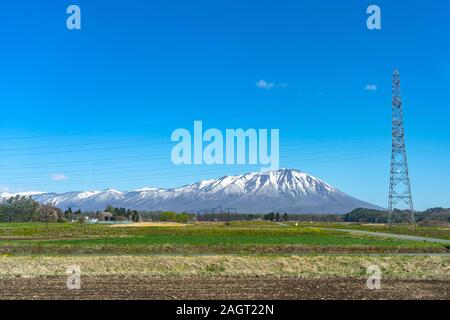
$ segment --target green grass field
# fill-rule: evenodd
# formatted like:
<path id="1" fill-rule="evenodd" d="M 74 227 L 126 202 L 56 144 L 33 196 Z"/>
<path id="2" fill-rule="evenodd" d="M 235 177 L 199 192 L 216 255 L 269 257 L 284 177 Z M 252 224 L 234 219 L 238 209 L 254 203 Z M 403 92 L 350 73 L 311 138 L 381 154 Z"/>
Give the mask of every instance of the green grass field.
<path id="1" fill-rule="evenodd" d="M 391 228 L 387 228 L 387 226 L 380 224 L 371 224 L 349 223 L 299 223 L 299 226 L 322 227 L 341 229 L 350 229 L 366 231 L 377 232 L 400 234 L 410 235 L 444 239 L 450 240 L 450 228 L 441 226 L 417 226 L 415 231 L 413 231 L 410 225 L 400 224 L 402 225 L 395 225 Z M 291 222 L 290 225 L 294 225 L 296 223 Z"/>
<path id="2" fill-rule="evenodd" d="M 323 229 L 321 227 L 366 229 L 370 230 L 374 228 L 354 225 L 324 224 L 304 224 L 298 225 L 257 221 L 253 222 L 211 223 L 201 223 L 179 226 L 113 227 L 106 225 L 83 225 L 76 223 L 52 223 L 47 226 L 41 223 L 0 223 L 0 253 L 33 254 L 91 254 L 108 253 L 125 254 L 192 253 L 222 254 L 238 253 L 281 253 L 285 254 L 306 253 L 365 253 L 432 252 L 441 253 L 448 252 L 447 248 L 441 244 L 358 235 Z M 437 230 L 430 226 L 429 235 L 435 235 Z M 427 230 L 421 229 L 420 234 L 426 234 Z M 446 234 L 442 238 L 448 237 L 449 229 Z"/>

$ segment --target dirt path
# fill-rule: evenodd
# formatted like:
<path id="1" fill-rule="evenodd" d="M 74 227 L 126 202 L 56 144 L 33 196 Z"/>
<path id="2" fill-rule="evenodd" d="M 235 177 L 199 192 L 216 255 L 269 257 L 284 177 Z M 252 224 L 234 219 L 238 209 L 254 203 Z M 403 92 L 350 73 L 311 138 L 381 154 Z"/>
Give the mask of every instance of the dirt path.
<path id="1" fill-rule="evenodd" d="M 406 240 L 431 242 L 436 243 L 440 243 L 450 245 L 450 240 L 445 239 L 431 238 L 427 237 L 413 236 L 400 234 L 396 234 L 377 232 L 366 231 L 360 230 L 348 229 L 326 228 L 319 228 L 321 229 L 334 231 L 349 232 L 349 233 L 367 235 L 381 237 L 385 237 Z"/>
<path id="2" fill-rule="evenodd" d="M 158 278 L 139 276 L 122 277 L 118 276 L 105 276 L 103 277 L 82 277 L 82 290 L 67 290 L 65 277 L 52 277 L 0 279 L 0 299 L 196 299 L 287 299 L 291 300 L 312 299 L 449 299 L 450 289 L 450 283 L 445 281 L 429 280 L 383 280 L 381 290 L 367 290 L 365 279 L 344 279 L 340 278 L 332 279 L 267 278 L 170 278 L 166 277 Z"/>

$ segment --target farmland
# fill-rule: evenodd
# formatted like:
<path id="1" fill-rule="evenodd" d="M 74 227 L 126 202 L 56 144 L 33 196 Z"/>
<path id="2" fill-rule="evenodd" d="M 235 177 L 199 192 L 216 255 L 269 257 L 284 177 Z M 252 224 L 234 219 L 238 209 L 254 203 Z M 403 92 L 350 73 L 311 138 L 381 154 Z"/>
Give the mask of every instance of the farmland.
<path id="1" fill-rule="evenodd" d="M 378 232 L 409 235 L 429 237 L 435 238 L 446 239 L 450 240 L 450 228 L 443 226 L 418 226 L 414 232 L 411 227 L 411 226 L 403 224 L 398 225 L 394 225 L 392 228 L 388 228 L 385 224 L 373 224 L 344 223 L 300 223 L 299 226 L 307 226 L 312 227 L 316 226 L 322 228 L 350 229 L 357 230 Z"/>
<path id="2" fill-rule="evenodd" d="M 433 298 L 446 298 L 449 292 L 450 268 L 449 248 L 445 244 L 354 234 L 330 229 L 372 230 L 376 227 L 353 224 L 310 224 L 280 223 L 265 221 L 243 222 L 204 222 L 192 224 L 173 224 L 156 223 L 136 224 L 125 227 L 69 223 L 0 223 L 0 282 L 3 289 L 0 293 L 1 298 L 42 298 L 42 288 L 47 288 L 47 297 L 95 298 L 98 291 L 105 291 L 102 298 L 155 298 L 155 292 L 160 292 L 159 298 L 185 297 L 190 298 L 214 297 L 253 298 L 281 298 L 298 299 L 324 295 L 330 298 L 342 297 L 367 298 L 416 298 L 422 296 Z M 372 292 L 365 288 L 366 270 L 369 265 L 379 265 L 386 280 L 386 291 Z M 81 270 L 83 287 L 80 291 L 74 292 L 65 288 L 66 270 L 69 265 L 78 265 Z M 421 227 L 418 232 L 423 236 L 431 236 L 448 240 L 450 229 L 431 227 Z M 119 288 L 131 293 L 127 296 L 120 296 Z M 403 232 L 406 227 L 399 227 L 388 232 Z M 337 292 L 327 293 L 326 286 L 334 287 Z M 214 283 L 226 283 L 220 290 Z M 346 295 L 345 291 L 353 291 L 354 295 Z M 196 284 L 204 287 L 203 291 L 199 290 Z M 37 291 L 30 290 L 36 286 Z"/>

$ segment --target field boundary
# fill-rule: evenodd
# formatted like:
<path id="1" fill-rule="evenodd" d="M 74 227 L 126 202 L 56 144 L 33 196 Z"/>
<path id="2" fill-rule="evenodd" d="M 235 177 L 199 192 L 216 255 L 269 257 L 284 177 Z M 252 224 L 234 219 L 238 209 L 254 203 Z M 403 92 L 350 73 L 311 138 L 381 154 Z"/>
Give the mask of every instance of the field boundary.
<path id="1" fill-rule="evenodd" d="M 396 239 L 427 242 L 438 243 L 450 245 L 450 240 L 444 239 L 432 238 L 419 236 L 415 236 L 400 234 L 386 233 L 371 231 L 358 230 L 350 229 L 340 229 L 334 228 L 318 227 L 324 230 L 334 231 L 347 232 L 355 234 L 365 235 L 381 237 L 395 238 Z"/>

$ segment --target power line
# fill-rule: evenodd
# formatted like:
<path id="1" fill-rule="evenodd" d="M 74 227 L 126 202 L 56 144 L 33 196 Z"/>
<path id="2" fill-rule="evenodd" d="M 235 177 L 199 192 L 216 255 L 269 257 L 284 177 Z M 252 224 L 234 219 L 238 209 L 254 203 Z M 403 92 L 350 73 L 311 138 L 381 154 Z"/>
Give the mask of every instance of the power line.
<path id="1" fill-rule="evenodd" d="M 114 178 L 106 179 L 86 179 L 72 180 L 62 181 L 58 182 L 58 185 L 70 185 L 84 183 L 93 183 L 116 182 L 129 182 L 131 178 L 134 181 L 140 181 L 147 180 L 151 178 L 160 177 L 188 177 L 192 176 L 192 172 L 180 173 L 173 173 L 173 169 L 168 168 L 164 170 L 160 168 L 155 169 L 153 167 L 151 168 L 157 172 L 148 175 L 144 174 L 140 174 L 136 176 L 129 176 L 125 179 L 118 179 Z M 364 159 L 368 157 L 372 158 L 376 155 L 370 154 L 372 155 L 363 156 L 347 157 L 339 159 L 330 159 L 318 162 L 319 161 L 310 162 L 309 164 L 327 163 L 341 161 L 346 161 L 352 159 Z M 221 167 L 209 167 L 208 166 L 209 170 L 204 169 L 200 171 L 204 174 L 207 173 L 215 173 L 220 175 L 223 169 L 222 165 Z M 41 186 L 43 183 L 34 183 L 32 184 L 25 184 L 28 186 Z M 9 183 L 8 186 L 23 186 L 23 183 L 19 183 L 13 184 Z M 199 170 L 199 167 L 190 166 L 190 168 L 194 169 Z M 116 172 L 125 173 L 124 169 Z M 139 169 L 134 172 L 142 172 L 143 170 Z M 307 165 L 306 161 L 303 165 Z M 258 169 L 255 169 L 256 172 Z M 255 166 L 256 168 L 259 166 Z"/>
<path id="2" fill-rule="evenodd" d="M 59 151 L 37 152 L 39 153 L 28 153 L 10 154 L 2 155 L 5 156 L 12 156 L 16 157 L 25 156 L 46 155 L 57 154 L 76 153 L 85 152 L 102 151 L 113 150 L 118 150 L 135 148 L 151 146 L 163 145 L 167 145 L 167 143 L 165 142 L 162 142 L 158 143 L 150 143 L 134 145 L 120 146 L 111 147 L 97 148 L 73 150 Z"/>
<path id="3" fill-rule="evenodd" d="M 79 143 L 75 144 L 57 145 L 42 146 L 26 147 L 18 148 L 0 149 L 0 153 L 4 152 L 17 151 L 22 151 L 45 149 L 55 148 L 56 149 L 60 149 L 72 147 L 86 146 L 97 145 L 115 143 L 120 143 L 134 141 L 140 141 L 149 139 L 151 137 L 141 137 L 139 138 L 133 138 L 118 140 L 107 141 L 93 142 Z M 161 137 L 159 134 L 158 136 L 154 136 L 157 137 Z"/>
<path id="4" fill-rule="evenodd" d="M 38 168 L 53 167 L 53 165 L 60 166 L 66 164 L 78 164 L 96 162 L 102 163 L 109 162 L 122 159 L 127 160 L 137 158 L 144 158 L 152 159 L 152 156 L 144 155 L 139 156 L 123 157 L 112 157 L 98 159 L 86 160 L 63 161 L 53 162 L 46 162 L 42 165 L 36 165 L 36 162 L 34 161 L 30 163 L 20 163 L 17 167 L 24 168 Z M 281 150 L 284 153 L 288 152 L 291 150 L 299 151 L 299 156 L 304 155 L 314 155 L 327 154 L 334 149 L 341 149 L 347 145 L 354 145 L 354 143 L 336 143 L 336 142 L 326 148 L 322 145 L 322 149 L 327 149 L 313 152 L 309 152 L 318 148 L 314 147 L 307 147 L 299 149 L 299 147 L 294 145 L 286 147 L 282 147 Z M 371 145 L 367 146 L 357 146 L 358 150 L 364 150 L 373 148 L 374 146 Z M 16 167 L 15 163 L 12 165 L 0 165 L 0 169 L 3 168 L 7 168 Z M 151 144 L 147 144 L 148 146 L 152 146 L 165 145 L 164 141 L 159 143 Z M 76 149 L 78 150 L 73 150 L 70 152 L 82 152 L 87 150 Z M 105 150 L 105 148 L 100 149 L 92 149 L 88 151 L 92 151 Z M 66 153 L 66 151 L 58 151 L 58 153 Z M 156 154 L 156 156 L 160 155 L 163 156 L 168 153 L 162 154 Z M 167 142 L 168 146 L 172 146 L 170 144 L 172 142 Z M 113 147 L 113 151 L 118 147 Z M 25 155 L 34 155 L 32 153 Z M 381 146 L 376 146 L 376 149 L 380 147 Z"/>
<path id="5" fill-rule="evenodd" d="M 186 122 L 183 120 L 165 119 L 161 119 L 157 118 L 159 119 L 153 123 L 149 123 L 141 125 L 126 126 L 119 128 L 103 130 L 97 130 L 85 132 L 75 132 L 59 133 L 27 136 L 6 138 L 2 137 L 0 141 L 20 141 L 47 138 L 61 137 L 86 135 L 91 134 L 98 134 L 115 133 L 123 131 L 128 132 L 131 130 L 139 129 L 150 128 L 161 126 L 165 126 L 168 124 L 173 124 L 177 122 Z M 221 114 L 215 112 L 213 116 L 223 118 L 230 117 L 239 117 L 257 114 L 261 111 L 253 111 L 247 112 L 225 113 Z"/>
<path id="6" fill-rule="evenodd" d="M 330 161 L 337 160 L 343 157 L 346 159 L 351 159 L 358 158 L 362 155 L 364 158 L 372 156 L 382 155 L 387 154 L 383 151 L 374 151 L 370 152 L 366 152 L 364 153 L 358 152 L 339 154 L 334 154 L 330 157 L 319 157 L 299 158 L 299 155 L 294 153 L 287 156 L 281 158 L 282 163 L 287 163 L 291 159 L 295 159 L 297 163 L 317 163 L 325 159 Z M 99 168 L 86 168 L 74 170 L 64 170 L 64 174 L 81 172 L 83 173 L 89 170 L 89 169 L 97 171 L 92 174 L 120 173 L 124 173 L 129 172 L 130 165 L 122 166 L 109 167 L 105 167 L 102 163 L 96 164 L 103 166 Z M 164 159 L 168 159 L 170 158 L 168 154 L 162 154 L 158 156 L 151 156 L 143 158 L 137 160 L 138 162 L 143 161 L 147 161 Z M 21 175 L 15 174 L 11 176 L 3 175 L 2 178 L 17 178 L 24 177 L 28 179 L 32 177 L 27 173 Z M 156 166 L 150 163 L 151 167 L 149 169 L 159 170 L 160 168 L 164 168 L 167 166 Z M 48 167 L 54 169 L 50 172 L 43 172 L 49 174 L 55 173 L 55 169 L 59 167 L 53 166 Z M 138 169 L 131 169 L 131 171 L 135 171 Z M 146 168 L 145 166 L 139 168 Z M 35 167 L 31 167 L 32 170 Z M 203 165 L 207 167 L 209 166 Z"/>

